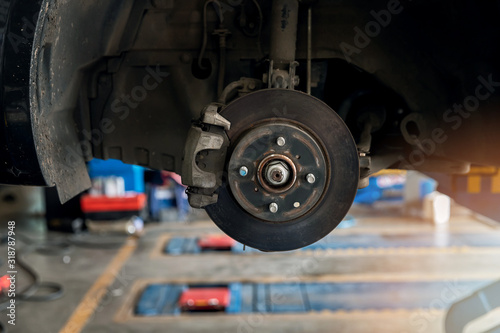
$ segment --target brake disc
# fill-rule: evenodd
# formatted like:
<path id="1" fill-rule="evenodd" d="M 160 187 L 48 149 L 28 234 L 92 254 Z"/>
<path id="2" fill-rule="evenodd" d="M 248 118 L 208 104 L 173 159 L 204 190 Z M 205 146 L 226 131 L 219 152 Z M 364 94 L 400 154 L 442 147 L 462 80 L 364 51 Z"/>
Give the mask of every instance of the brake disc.
<path id="1" fill-rule="evenodd" d="M 220 114 L 232 123 L 232 128 L 227 132 L 231 144 L 224 183 L 219 190 L 218 203 L 206 207 L 207 212 L 216 224 L 231 237 L 248 246 L 266 251 L 283 251 L 297 249 L 314 243 L 332 231 L 344 218 L 353 202 L 359 179 L 359 161 L 356 146 L 348 128 L 337 114 L 328 106 L 319 100 L 306 94 L 292 90 L 271 89 L 260 91 L 240 98 L 223 109 Z"/>

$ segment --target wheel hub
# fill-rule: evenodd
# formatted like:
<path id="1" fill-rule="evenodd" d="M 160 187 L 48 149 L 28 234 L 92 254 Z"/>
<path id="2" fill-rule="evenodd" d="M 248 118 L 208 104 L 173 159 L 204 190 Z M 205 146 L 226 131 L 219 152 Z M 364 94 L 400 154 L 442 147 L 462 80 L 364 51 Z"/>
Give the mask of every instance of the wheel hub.
<path id="1" fill-rule="evenodd" d="M 236 146 L 229 162 L 228 175 L 231 190 L 238 203 L 249 213 L 255 217 L 268 222 L 289 222 L 305 214 L 315 206 L 324 192 L 328 178 L 327 165 L 323 150 L 315 138 L 306 131 L 295 124 L 284 121 L 269 121 L 261 124 L 246 133 Z M 245 176 L 241 176 L 240 168 L 247 168 L 249 173 Z M 316 181 L 312 184 L 308 180 L 308 175 L 314 175 Z M 278 138 L 285 138 L 286 143 L 281 145 Z M 277 208 L 270 209 L 270 205 Z"/>

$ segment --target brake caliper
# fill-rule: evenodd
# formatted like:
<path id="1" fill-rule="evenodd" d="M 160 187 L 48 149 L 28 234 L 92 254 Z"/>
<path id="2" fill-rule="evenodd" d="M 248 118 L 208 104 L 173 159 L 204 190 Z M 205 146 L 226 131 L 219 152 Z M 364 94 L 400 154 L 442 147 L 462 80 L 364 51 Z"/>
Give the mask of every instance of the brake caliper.
<path id="1" fill-rule="evenodd" d="M 182 169 L 182 176 L 183 184 L 188 186 L 187 192 L 190 205 L 195 208 L 202 208 L 217 203 L 218 199 L 217 190 L 222 184 L 222 179 L 227 151 L 230 142 L 226 133 L 232 124 L 218 113 L 221 104 L 209 104 L 202 112 L 200 120 L 193 125 L 189 132 L 185 147 Z"/>

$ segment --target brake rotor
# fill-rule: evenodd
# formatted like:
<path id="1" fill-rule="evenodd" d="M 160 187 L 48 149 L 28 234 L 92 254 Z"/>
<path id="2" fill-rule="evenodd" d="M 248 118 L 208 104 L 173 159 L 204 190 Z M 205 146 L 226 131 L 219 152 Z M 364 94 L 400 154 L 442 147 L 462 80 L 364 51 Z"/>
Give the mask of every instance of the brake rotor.
<path id="1" fill-rule="evenodd" d="M 211 218 L 223 231 L 236 240 L 251 247 L 266 251 L 283 251 L 297 249 L 314 243 L 332 231 L 344 218 L 353 202 L 359 179 L 359 162 L 355 143 L 347 127 L 338 115 L 328 106 L 319 100 L 306 94 L 292 90 L 270 89 L 250 94 L 235 101 L 222 110 L 221 114 L 233 124 L 228 134 L 231 144 L 224 183 L 220 189 L 218 203 L 205 208 Z"/>

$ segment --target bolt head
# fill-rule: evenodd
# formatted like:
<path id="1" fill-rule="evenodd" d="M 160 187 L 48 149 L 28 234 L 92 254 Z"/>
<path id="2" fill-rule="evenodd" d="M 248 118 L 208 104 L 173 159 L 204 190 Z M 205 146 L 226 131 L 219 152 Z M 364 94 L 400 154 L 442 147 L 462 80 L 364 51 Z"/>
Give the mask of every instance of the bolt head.
<path id="1" fill-rule="evenodd" d="M 269 206 L 269 211 L 274 214 L 278 212 L 279 206 L 275 203 L 271 203 Z"/>
<path id="2" fill-rule="evenodd" d="M 314 174 L 311 173 L 307 175 L 306 178 L 306 179 L 309 184 L 314 184 L 316 181 L 316 176 L 315 178 Z"/>
<path id="3" fill-rule="evenodd" d="M 299 203 L 301 202 L 295 202 L 294 205 L 295 208 L 299 208 L 301 204 Z"/>
<path id="4" fill-rule="evenodd" d="M 239 171 L 240 176 L 245 177 L 247 176 L 249 171 L 247 167 L 246 166 L 242 166 Z"/>
<path id="5" fill-rule="evenodd" d="M 277 140 L 277 145 L 281 147 L 283 147 L 286 143 L 286 141 L 284 137 L 279 137 Z"/>

